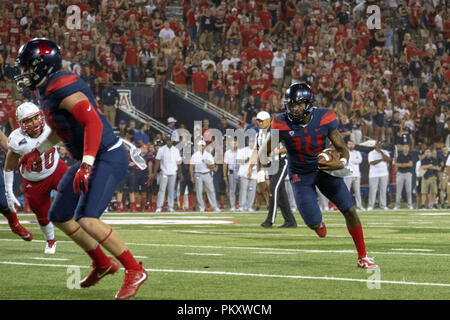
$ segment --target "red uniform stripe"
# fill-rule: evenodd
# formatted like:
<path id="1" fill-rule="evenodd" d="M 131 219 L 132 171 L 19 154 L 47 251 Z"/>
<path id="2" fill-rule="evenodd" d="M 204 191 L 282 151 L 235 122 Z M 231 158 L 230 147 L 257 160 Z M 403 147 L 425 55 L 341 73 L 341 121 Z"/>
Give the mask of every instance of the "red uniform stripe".
<path id="1" fill-rule="evenodd" d="M 58 90 L 75 82 L 78 81 L 78 77 L 75 75 L 66 75 L 58 78 L 51 82 L 48 86 L 46 92 L 46 96 L 47 96 Z"/>
<path id="2" fill-rule="evenodd" d="M 325 113 L 325 114 L 322 118 L 320 124 L 320 126 L 325 125 L 335 120 L 336 120 L 336 115 L 334 111 L 330 110 Z"/>
<path id="3" fill-rule="evenodd" d="M 291 129 L 287 124 L 286 122 L 280 119 L 276 118 L 274 118 L 271 123 L 272 129 L 285 130 L 291 130 Z"/>

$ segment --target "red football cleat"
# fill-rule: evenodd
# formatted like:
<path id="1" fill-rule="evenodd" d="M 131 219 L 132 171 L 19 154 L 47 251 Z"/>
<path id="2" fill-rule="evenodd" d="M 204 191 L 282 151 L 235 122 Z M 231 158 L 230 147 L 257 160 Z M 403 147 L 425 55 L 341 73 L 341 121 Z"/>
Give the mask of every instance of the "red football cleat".
<path id="1" fill-rule="evenodd" d="M 148 275 L 145 269 L 143 267 L 140 271 L 130 270 L 125 270 L 125 278 L 121 288 L 114 298 L 117 300 L 121 300 L 128 299 L 134 296 L 137 292 L 140 286 L 148 279 Z M 139 263 L 142 268 L 142 262 L 139 262 Z"/>
<path id="2" fill-rule="evenodd" d="M 19 223 L 18 223 L 13 226 L 10 226 L 12 232 L 20 236 L 23 240 L 28 241 L 32 241 L 34 237 L 33 234 Z"/>
<path id="3" fill-rule="evenodd" d="M 325 223 L 322 221 L 319 228 L 315 229 L 315 231 L 319 237 L 326 237 L 327 231 Z"/>
<path id="4" fill-rule="evenodd" d="M 92 269 L 88 276 L 81 281 L 80 283 L 80 287 L 85 288 L 95 285 L 98 281 L 108 274 L 112 274 L 118 271 L 120 267 L 119 265 L 114 259 L 110 258 L 110 262 L 107 266 L 103 267 L 99 267 L 94 265 L 92 265 Z"/>
<path id="5" fill-rule="evenodd" d="M 357 267 L 367 269 L 377 269 L 379 268 L 378 265 L 376 265 L 373 258 L 370 258 L 366 256 L 366 257 L 358 259 Z"/>

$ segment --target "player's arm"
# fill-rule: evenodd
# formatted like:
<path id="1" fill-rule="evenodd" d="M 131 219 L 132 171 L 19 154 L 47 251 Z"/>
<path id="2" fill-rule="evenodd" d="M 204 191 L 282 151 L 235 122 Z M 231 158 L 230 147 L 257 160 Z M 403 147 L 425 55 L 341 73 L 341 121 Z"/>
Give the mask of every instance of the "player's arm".
<path id="1" fill-rule="evenodd" d="M 1 131 L 0 132 L 0 144 L 4 149 L 8 149 L 8 139 L 5 134 Z"/>
<path id="2" fill-rule="evenodd" d="M 62 100 L 59 106 L 62 109 L 70 112 L 77 121 L 84 126 L 84 145 L 82 163 L 85 163 L 91 166 L 93 165 L 101 142 L 103 125 L 97 113 L 85 95 L 81 92 L 77 92 Z"/>
<path id="3" fill-rule="evenodd" d="M 321 165 L 320 170 L 337 170 L 341 169 L 348 163 L 349 157 L 349 152 L 346 146 L 346 144 L 343 138 L 336 128 L 328 133 L 328 137 L 335 148 L 340 154 L 340 158 L 335 161 Z"/>
<path id="4" fill-rule="evenodd" d="M 14 194 L 13 188 L 14 178 L 14 169 L 19 161 L 20 156 L 21 155 L 9 149 L 8 150 L 5 161 L 3 175 L 4 175 L 5 189 L 5 194 L 8 206 L 11 211 L 16 212 L 15 205 L 20 206 L 20 202 L 17 199 Z"/>

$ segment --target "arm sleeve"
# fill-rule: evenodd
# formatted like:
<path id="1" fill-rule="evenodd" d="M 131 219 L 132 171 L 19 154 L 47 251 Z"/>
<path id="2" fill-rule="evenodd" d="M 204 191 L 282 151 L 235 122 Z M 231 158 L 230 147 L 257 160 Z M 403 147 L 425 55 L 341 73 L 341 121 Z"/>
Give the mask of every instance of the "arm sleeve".
<path id="1" fill-rule="evenodd" d="M 95 158 L 102 138 L 102 134 L 103 124 L 94 108 L 88 100 L 83 100 L 74 105 L 71 111 L 74 118 L 80 123 L 84 126 L 84 143 L 83 156 L 91 156 Z"/>

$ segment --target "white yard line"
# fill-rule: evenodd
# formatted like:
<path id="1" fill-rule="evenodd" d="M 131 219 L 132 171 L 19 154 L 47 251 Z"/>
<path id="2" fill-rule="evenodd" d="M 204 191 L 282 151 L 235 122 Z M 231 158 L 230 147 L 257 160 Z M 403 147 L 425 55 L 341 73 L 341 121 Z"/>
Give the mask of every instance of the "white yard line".
<path id="1" fill-rule="evenodd" d="M 126 245 L 130 245 L 152 247 L 169 247 L 178 248 L 201 249 L 210 249 L 233 250 L 254 250 L 259 251 L 266 250 L 269 252 L 281 252 L 304 253 L 333 253 L 356 254 L 356 251 L 354 249 L 350 250 L 331 250 L 309 249 L 295 249 L 275 248 L 253 247 L 220 246 L 209 246 L 193 245 L 171 244 L 140 243 L 135 243 L 127 242 Z M 450 253 L 437 253 L 415 252 L 391 252 L 393 251 L 382 252 L 370 251 L 368 255 L 405 255 L 428 256 L 446 257 L 450 257 Z M 22 239 L 0 239 L 0 241 L 22 242 Z M 59 243 L 69 243 L 74 244 L 70 241 L 58 240 Z M 30 243 L 37 242 L 45 242 L 45 240 L 34 240 Z"/>
<path id="2" fill-rule="evenodd" d="M 450 283 L 438 283 L 416 282 L 403 281 L 381 280 L 368 279 L 346 278 L 322 276 L 292 275 L 267 274 L 251 273 L 228 272 L 222 271 L 187 270 L 165 269 L 154 269 L 150 268 L 145 271 L 152 272 L 196 274 L 205 275 L 214 275 L 237 276 L 248 277 L 271 278 L 299 279 L 304 280 L 316 280 L 335 281 L 356 282 L 367 283 L 372 285 L 377 284 L 390 284 L 401 285 L 424 286 L 450 287 Z M 67 265 L 57 264 L 47 264 L 29 263 L 9 261 L 0 261 L 0 264 L 11 265 L 33 266 L 40 267 L 53 267 L 66 268 L 71 267 L 86 268 L 90 268 L 90 266 Z"/>
<path id="3" fill-rule="evenodd" d="M 225 254 L 211 253 L 192 253 L 188 252 L 183 254 L 188 255 L 203 256 L 222 256 Z"/>

